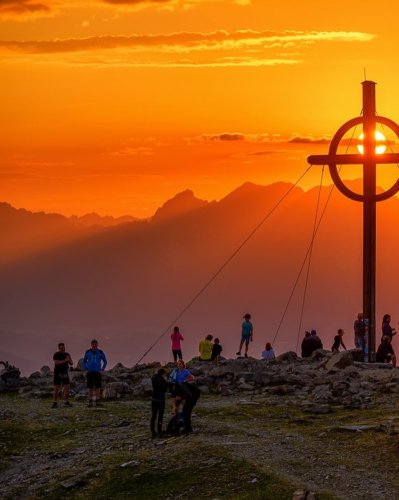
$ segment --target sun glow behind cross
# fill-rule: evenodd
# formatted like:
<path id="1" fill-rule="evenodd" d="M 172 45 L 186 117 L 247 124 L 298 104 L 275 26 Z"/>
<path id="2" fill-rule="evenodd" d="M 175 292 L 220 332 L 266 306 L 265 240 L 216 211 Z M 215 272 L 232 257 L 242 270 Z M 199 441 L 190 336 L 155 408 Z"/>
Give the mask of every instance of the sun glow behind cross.
<path id="1" fill-rule="evenodd" d="M 376 142 L 375 153 L 378 154 L 382 154 L 385 152 L 386 148 L 386 139 L 384 135 L 379 131 L 375 130 L 375 138 Z M 360 154 L 364 154 L 364 148 L 362 142 L 363 142 L 364 134 L 362 133 L 359 137 L 359 143 L 357 146 L 358 150 Z"/>

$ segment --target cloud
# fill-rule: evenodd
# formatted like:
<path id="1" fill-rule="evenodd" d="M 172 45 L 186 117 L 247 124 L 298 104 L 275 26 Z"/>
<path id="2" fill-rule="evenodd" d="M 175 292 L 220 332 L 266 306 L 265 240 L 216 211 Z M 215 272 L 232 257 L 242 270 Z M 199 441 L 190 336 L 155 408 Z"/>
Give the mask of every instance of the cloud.
<path id="1" fill-rule="evenodd" d="M 240 141 L 245 140 L 245 136 L 244 134 L 236 133 L 223 133 L 219 134 L 205 134 L 201 136 L 201 140 L 208 141 Z"/>
<path id="2" fill-rule="evenodd" d="M 180 53 L 198 51 L 222 49 L 238 49 L 259 47 L 266 48 L 274 48 L 278 45 L 313 43 L 317 41 L 368 41 L 373 39 L 375 35 L 357 32 L 295 32 L 289 31 L 280 33 L 268 31 L 241 30 L 229 33 L 223 29 L 209 33 L 191 32 L 183 32 L 167 34 L 152 34 L 146 35 L 136 34 L 129 36 L 101 36 L 81 38 L 60 39 L 43 41 L 0 41 L 0 48 L 32 54 L 89 51 L 104 49 L 131 48 L 146 49 L 150 48 L 159 51 Z"/>
<path id="3" fill-rule="evenodd" d="M 329 144 L 331 141 L 331 139 L 326 137 L 317 138 L 309 136 L 294 136 L 287 141 L 288 143 L 297 144 Z"/>
<path id="4" fill-rule="evenodd" d="M 113 151 L 109 154 L 112 156 L 122 157 L 133 156 L 150 156 L 154 154 L 154 150 L 152 147 L 142 146 L 133 147 L 131 146 L 126 146 L 118 150 Z"/>
<path id="5" fill-rule="evenodd" d="M 109 4 L 107 5 L 128 8 L 149 8 L 153 7 L 173 9 L 179 7 L 186 10 L 205 3 L 211 3 L 222 2 L 226 0 L 98 0 L 103 4 Z M 241 6 L 247 6 L 252 4 L 252 0 L 230 0 L 231 2 Z"/>
<path id="6" fill-rule="evenodd" d="M 20 41 L 6 40 L 0 41 L 0 59 L 9 62 L 47 62 L 55 64 L 89 65 L 97 67 L 117 66 L 122 67 L 198 68 L 203 67 L 254 67 L 301 64 L 305 61 L 304 54 L 313 44 L 326 42 L 364 42 L 372 40 L 376 35 L 359 32 L 321 32 L 285 31 L 281 32 L 269 31 L 240 30 L 232 32 L 218 30 L 211 32 L 180 32 L 165 34 L 135 34 L 128 36 L 114 36 L 108 35 L 65 39 Z M 55 56 L 63 53 L 63 57 Z"/>
<path id="7" fill-rule="evenodd" d="M 30 14 L 40 12 L 49 12 L 50 8 L 48 4 L 44 3 L 40 3 L 34 0 L 0 0 L 0 15 L 19 15 Z"/>
<path id="8" fill-rule="evenodd" d="M 103 0 L 105 3 L 115 5 L 131 5 L 133 6 L 141 4 L 159 4 L 172 3 L 173 0 Z"/>
<path id="9" fill-rule="evenodd" d="M 331 139 L 324 137 L 317 137 L 296 135 L 289 137 L 285 137 L 279 134 L 271 134 L 265 133 L 253 134 L 237 133 L 239 132 L 229 133 L 223 132 L 225 133 L 213 134 L 203 134 L 192 139 L 191 142 L 206 141 L 244 141 L 249 143 L 270 144 L 330 144 Z M 259 151 L 251 154 L 256 155 L 268 154 L 268 151 Z"/>

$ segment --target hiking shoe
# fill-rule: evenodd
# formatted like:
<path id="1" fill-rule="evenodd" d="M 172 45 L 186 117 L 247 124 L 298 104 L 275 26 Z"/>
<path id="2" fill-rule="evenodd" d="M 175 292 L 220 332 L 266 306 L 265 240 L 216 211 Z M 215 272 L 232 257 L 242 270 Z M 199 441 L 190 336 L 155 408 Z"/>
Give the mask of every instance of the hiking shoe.
<path id="1" fill-rule="evenodd" d="M 246 352 L 244 356 L 245 356 L 246 359 L 248 356 Z"/>
<path id="2" fill-rule="evenodd" d="M 241 352 L 237 352 L 236 354 L 237 356 L 241 356 Z"/>
<path id="3" fill-rule="evenodd" d="M 91 401 L 90 400 L 87 406 L 89 407 L 93 407 L 93 402 Z"/>
<path id="4" fill-rule="evenodd" d="M 68 400 L 64 402 L 64 406 L 67 407 L 72 407 L 73 406 Z"/>
<path id="5" fill-rule="evenodd" d="M 58 408 L 58 404 L 55 400 L 52 404 L 51 408 Z"/>

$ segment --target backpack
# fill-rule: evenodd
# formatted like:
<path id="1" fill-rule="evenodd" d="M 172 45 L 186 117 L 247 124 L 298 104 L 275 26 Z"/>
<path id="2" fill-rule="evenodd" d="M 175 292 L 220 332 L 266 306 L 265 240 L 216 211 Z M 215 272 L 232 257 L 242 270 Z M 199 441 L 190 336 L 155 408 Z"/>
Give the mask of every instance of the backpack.
<path id="1" fill-rule="evenodd" d="M 174 436 L 178 436 L 179 435 L 181 430 L 185 427 L 183 415 L 182 413 L 178 413 L 172 417 L 167 426 L 167 434 Z"/>

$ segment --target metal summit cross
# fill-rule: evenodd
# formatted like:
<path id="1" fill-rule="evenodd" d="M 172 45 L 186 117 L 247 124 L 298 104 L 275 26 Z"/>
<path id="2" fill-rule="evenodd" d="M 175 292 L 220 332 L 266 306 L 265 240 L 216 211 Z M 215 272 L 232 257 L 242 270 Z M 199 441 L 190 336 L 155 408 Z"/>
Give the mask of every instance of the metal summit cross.
<path id="1" fill-rule="evenodd" d="M 387 191 L 376 194 L 376 165 L 394 163 L 399 164 L 399 154 L 393 153 L 378 154 L 376 147 L 377 142 L 376 135 L 376 124 L 378 123 L 390 129 L 399 137 L 399 126 L 390 119 L 376 115 L 375 96 L 375 82 L 369 81 L 362 82 L 363 90 L 363 111 L 362 116 L 351 119 L 339 128 L 331 142 L 328 155 L 314 155 L 308 157 L 308 162 L 312 165 L 328 165 L 330 173 L 334 183 L 341 193 L 353 200 L 363 203 L 363 311 L 366 327 L 368 324 L 368 349 L 370 353 L 368 360 L 372 360 L 376 349 L 375 296 L 376 270 L 376 202 L 383 201 L 395 195 L 399 190 L 399 179 Z M 359 194 L 350 190 L 340 178 L 337 166 L 346 164 L 363 164 L 363 194 Z M 337 149 L 341 140 L 347 131 L 361 124 L 363 125 L 363 149 L 361 154 L 337 154 Z"/>

